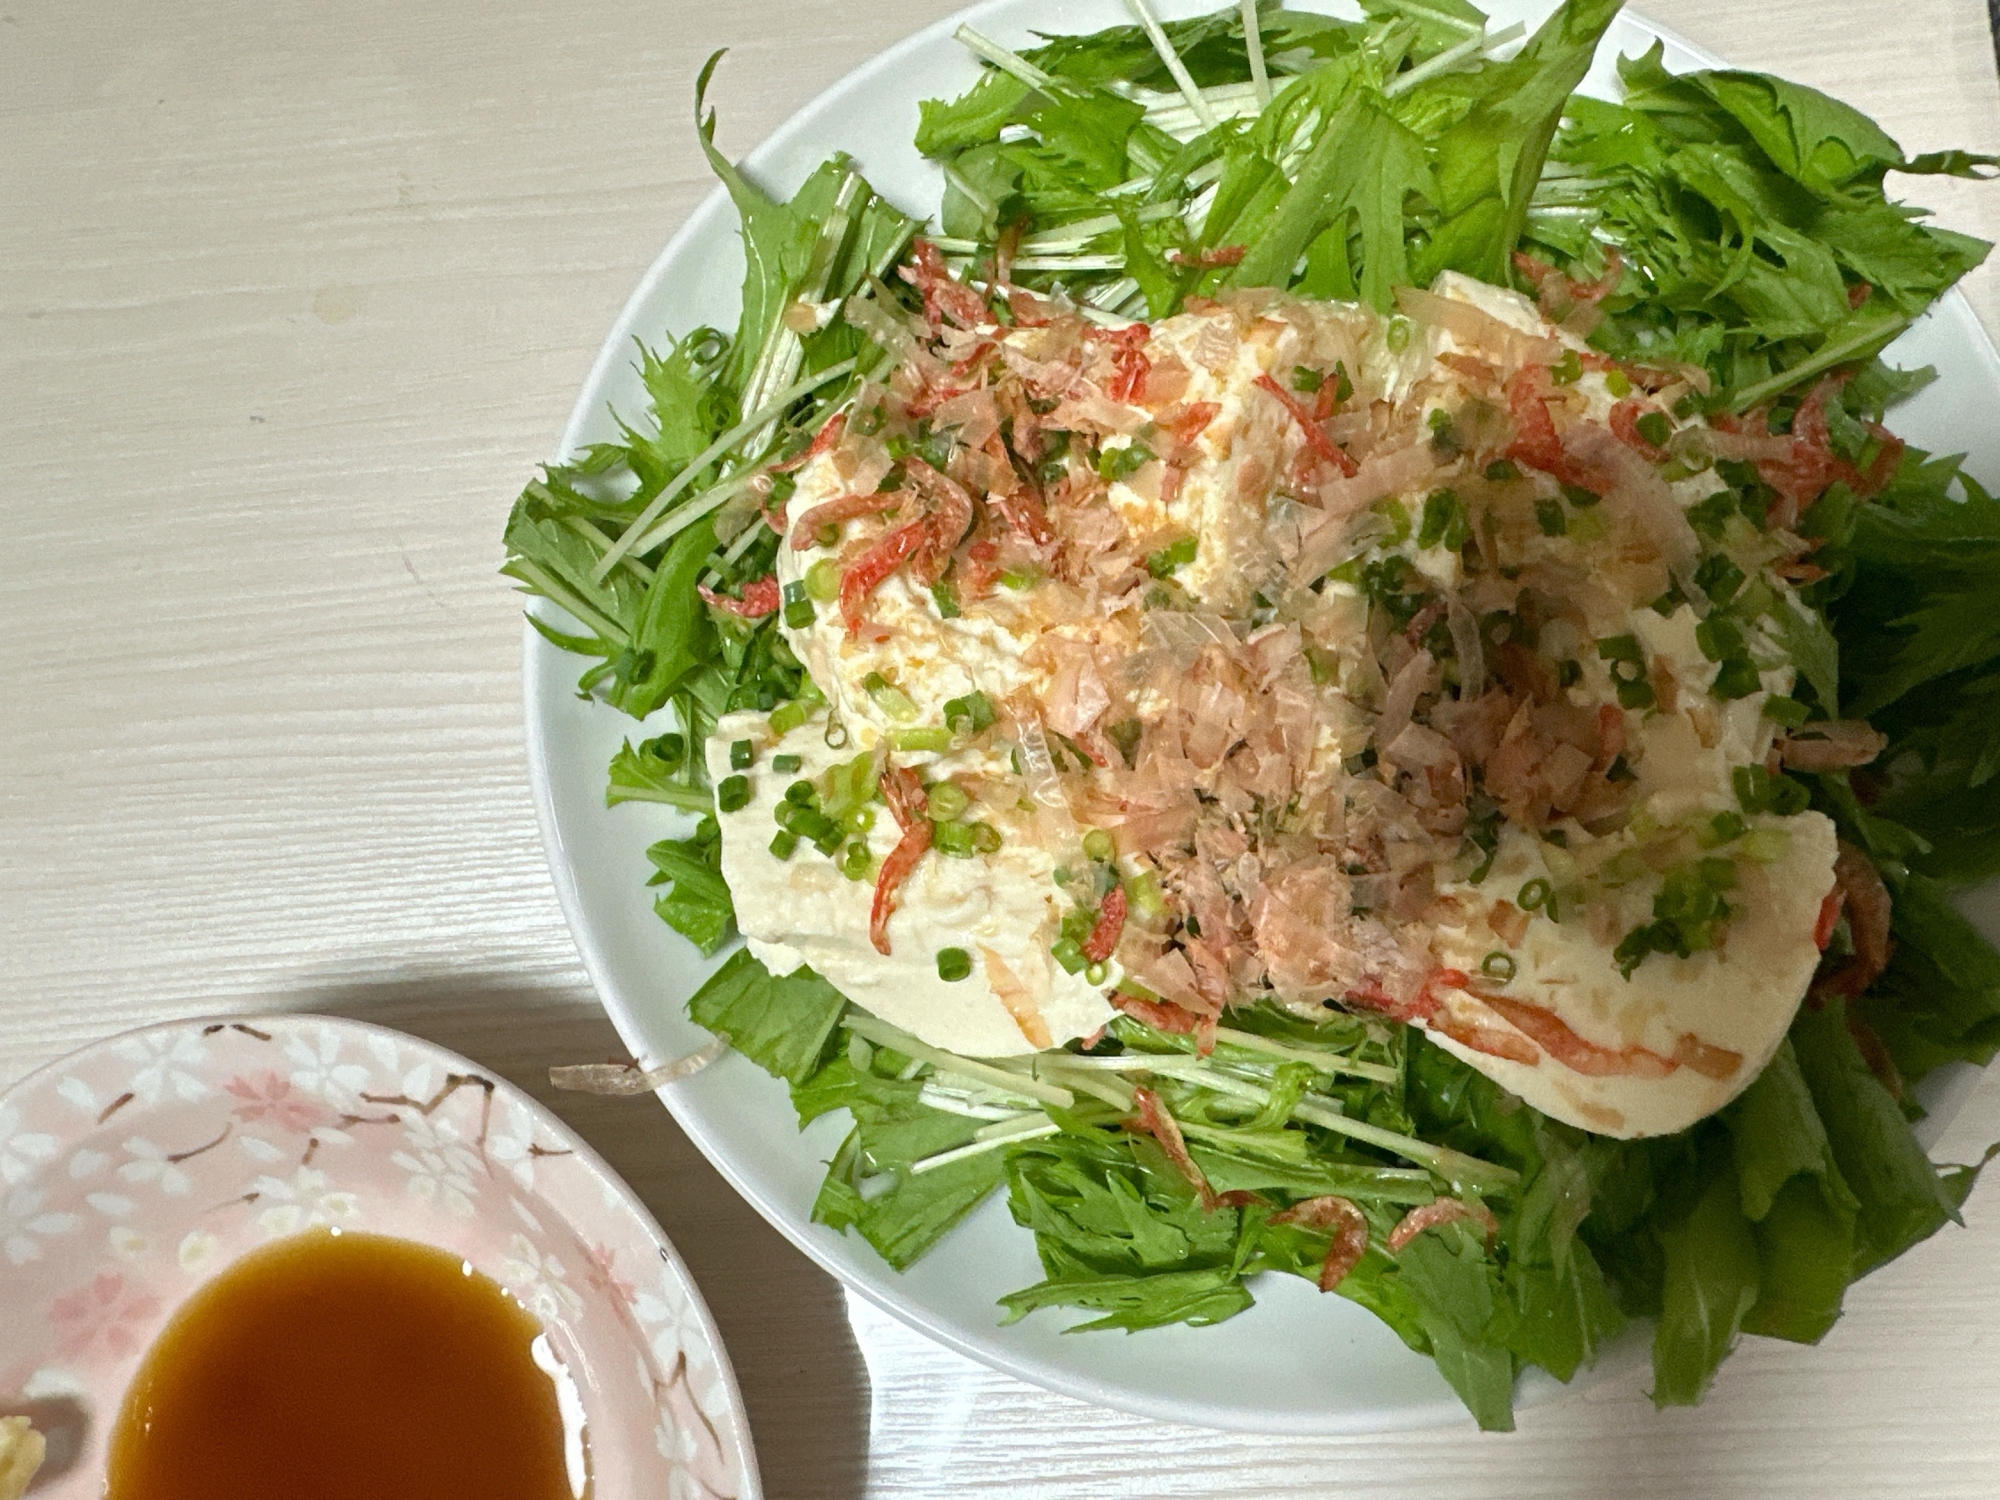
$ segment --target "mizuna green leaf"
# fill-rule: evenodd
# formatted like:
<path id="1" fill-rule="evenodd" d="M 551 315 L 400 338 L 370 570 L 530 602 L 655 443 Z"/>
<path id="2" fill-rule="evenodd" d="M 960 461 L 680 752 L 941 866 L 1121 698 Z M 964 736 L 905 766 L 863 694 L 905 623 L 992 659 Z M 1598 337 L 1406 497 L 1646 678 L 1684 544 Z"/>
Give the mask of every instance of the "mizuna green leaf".
<path id="1" fill-rule="evenodd" d="M 848 1003 L 831 985 L 807 968 L 782 977 L 772 976 L 747 949 L 736 950 L 688 1001 L 689 1018 L 710 1031 L 727 1033 L 734 1048 L 777 1077 L 799 1084 L 818 1070 L 835 1026 Z"/>

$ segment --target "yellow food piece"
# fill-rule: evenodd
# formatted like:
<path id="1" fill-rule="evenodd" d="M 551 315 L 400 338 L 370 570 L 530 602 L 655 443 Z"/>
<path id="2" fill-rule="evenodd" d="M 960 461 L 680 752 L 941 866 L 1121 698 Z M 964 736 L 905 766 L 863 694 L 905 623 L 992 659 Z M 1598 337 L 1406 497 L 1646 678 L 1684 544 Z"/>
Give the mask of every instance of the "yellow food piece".
<path id="1" fill-rule="evenodd" d="M 46 1458 L 46 1441 L 26 1416 L 0 1417 L 0 1500 L 22 1500 Z"/>

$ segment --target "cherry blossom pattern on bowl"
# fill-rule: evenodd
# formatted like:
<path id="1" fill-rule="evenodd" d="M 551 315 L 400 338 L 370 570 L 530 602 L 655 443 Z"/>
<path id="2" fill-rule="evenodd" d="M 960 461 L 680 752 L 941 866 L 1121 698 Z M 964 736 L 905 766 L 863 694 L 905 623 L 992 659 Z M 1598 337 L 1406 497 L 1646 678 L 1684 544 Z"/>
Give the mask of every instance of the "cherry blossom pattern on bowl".
<path id="1" fill-rule="evenodd" d="M 595 1153 L 528 1097 L 454 1054 L 403 1033 L 336 1018 L 284 1015 L 175 1022 L 113 1037 L 51 1064 L 0 1095 L 0 1402 L 0 1413 L 25 1412 L 50 1436 L 49 1461 L 36 1500 L 95 1500 L 102 1492 L 105 1441 L 138 1361 L 187 1295 L 240 1256 L 279 1237 L 325 1225 L 398 1236 L 443 1247 L 494 1279 L 539 1320 L 582 1397 L 594 1495 L 693 1500 L 757 1500 L 760 1485 L 739 1393 L 713 1324 L 689 1274 L 647 1211 Z"/>

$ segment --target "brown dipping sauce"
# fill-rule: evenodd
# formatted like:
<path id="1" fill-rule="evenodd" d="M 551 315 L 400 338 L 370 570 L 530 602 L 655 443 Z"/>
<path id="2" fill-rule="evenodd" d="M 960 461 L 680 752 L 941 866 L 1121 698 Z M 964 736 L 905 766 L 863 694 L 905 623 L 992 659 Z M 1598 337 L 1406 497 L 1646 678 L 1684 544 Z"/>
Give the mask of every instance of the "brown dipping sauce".
<path id="1" fill-rule="evenodd" d="M 466 1271 L 459 1257 L 413 1242 L 371 1234 L 314 1232 L 282 1240 L 241 1260 L 200 1290 L 171 1320 L 145 1358 L 128 1392 L 110 1442 L 106 1500 L 502 1500 L 574 1500 L 565 1470 L 563 1425 L 553 1382 L 533 1361 L 530 1348 L 542 1327 L 491 1279 Z"/>

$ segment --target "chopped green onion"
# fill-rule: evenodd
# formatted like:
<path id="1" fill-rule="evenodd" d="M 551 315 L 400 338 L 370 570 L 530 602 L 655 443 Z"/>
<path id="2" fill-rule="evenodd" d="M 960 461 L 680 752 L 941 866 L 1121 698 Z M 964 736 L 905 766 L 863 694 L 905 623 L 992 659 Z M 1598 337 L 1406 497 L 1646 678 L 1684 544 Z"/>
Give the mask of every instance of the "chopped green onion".
<path id="1" fill-rule="evenodd" d="M 960 617 L 961 611 L 955 588 L 949 581 L 942 579 L 931 587 L 931 594 L 940 619 L 950 619 Z"/>
<path id="2" fill-rule="evenodd" d="M 841 856 L 839 867 L 844 877 L 857 882 L 868 879 L 874 871 L 874 861 L 865 842 L 858 838 L 847 845 Z"/>
<path id="3" fill-rule="evenodd" d="M 1481 971 L 1486 976 L 1504 983 L 1509 982 L 1516 977 L 1518 970 L 1516 961 L 1511 955 L 1503 951 L 1495 950 L 1485 956 L 1481 964 Z"/>
<path id="4" fill-rule="evenodd" d="M 1484 477 L 1488 482 L 1501 483 L 1518 481 L 1522 477 L 1520 469 L 1512 461 L 1501 459 L 1487 464 L 1483 472 Z"/>
<path id="5" fill-rule="evenodd" d="M 1017 569 L 1008 569 L 1001 572 L 998 580 L 1001 585 L 1012 590 L 1024 590 L 1032 587 L 1040 581 L 1041 575 L 1038 569 L 1031 567 Z"/>
<path id="6" fill-rule="evenodd" d="M 971 799 L 965 791 L 954 782 L 946 780 L 933 783 L 927 787 L 928 810 L 933 819 L 946 821 L 958 818 L 969 807 Z"/>
<path id="7" fill-rule="evenodd" d="M 1080 944 L 1069 938 L 1064 938 L 1054 944 L 1051 950 L 1052 955 L 1058 963 L 1067 973 L 1076 974 L 1084 970 L 1088 962 L 1083 955 Z"/>
<path id="8" fill-rule="evenodd" d="M 956 857 L 971 857 L 974 853 L 991 854 L 1002 845 L 998 831 L 990 824 L 985 822 L 967 823 L 959 820 L 947 819 L 934 822 L 933 828 L 933 846 L 941 852 Z"/>
<path id="9" fill-rule="evenodd" d="M 933 822 L 932 847 L 939 853 L 950 857 L 969 858 L 975 851 L 971 825 L 947 819 Z"/>
<path id="10" fill-rule="evenodd" d="M 1711 614 L 1698 624 L 1695 631 L 1696 641 L 1704 656 L 1710 661 L 1719 662 L 1743 651 L 1742 634 L 1735 624 L 1723 615 Z"/>
<path id="11" fill-rule="evenodd" d="M 1147 570 L 1155 579 L 1165 579 L 1178 568 L 1195 560 L 1198 550 L 1198 540 L 1192 536 L 1186 536 L 1175 541 L 1167 547 L 1149 554 L 1144 561 Z"/>
<path id="12" fill-rule="evenodd" d="M 842 831 L 839 822 L 814 808 L 787 803 L 777 809 L 775 815 L 785 829 L 819 845 L 831 836 L 837 843 Z"/>
<path id="13" fill-rule="evenodd" d="M 1671 438 L 1673 430 L 1671 421 L 1665 414 L 1655 411 L 1649 411 L 1639 416 L 1635 422 L 1636 429 L 1641 437 L 1655 448 L 1664 448 Z"/>
<path id="14" fill-rule="evenodd" d="M 1741 815 L 1732 811 L 1724 811 L 1711 818 L 1707 828 L 1697 831 L 1696 838 L 1698 844 L 1704 848 L 1716 848 L 1743 836 L 1748 827 Z"/>
<path id="15" fill-rule="evenodd" d="M 793 700 L 780 705 L 770 713 L 770 726 L 773 734 L 780 738 L 803 726 L 811 716 L 811 706 L 803 700 Z"/>
<path id="16" fill-rule="evenodd" d="M 1552 889 L 1549 881 L 1537 878 L 1524 884 L 1518 893 L 1516 903 L 1522 910 L 1531 912 L 1542 908 L 1551 899 Z"/>
<path id="17" fill-rule="evenodd" d="M 1137 718 L 1129 718 L 1109 724 L 1106 730 L 1107 736 L 1118 750 L 1129 768 L 1135 764 L 1136 749 L 1143 732 L 1143 726 Z"/>
<path id="18" fill-rule="evenodd" d="M 952 736 L 948 729 L 940 727 L 896 728 L 890 732 L 889 739 L 892 747 L 900 751 L 919 752 L 924 751 L 942 753 L 950 750 Z"/>
<path id="19" fill-rule="evenodd" d="M 1642 648 L 1635 635 L 1628 635 L 1599 640 L 1597 648 L 1599 657 L 1607 663 L 1621 706 L 1627 709 L 1640 710 L 1652 707 L 1657 698 L 1649 681 Z"/>
<path id="20" fill-rule="evenodd" d="M 789 774 L 798 772 L 803 766 L 803 758 L 795 754 L 781 754 L 773 757 L 771 764 L 772 770 L 780 774 Z"/>
<path id="21" fill-rule="evenodd" d="M 1100 829 L 1092 829 L 1083 836 L 1083 849 L 1087 856 L 1093 860 L 1102 863 L 1107 863 L 1114 857 L 1116 850 L 1115 842 L 1108 833 Z"/>
<path id="22" fill-rule="evenodd" d="M 1559 361 L 1550 368 L 1550 375 L 1554 384 L 1561 386 L 1574 384 L 1580 379 L 1583 372 L 1579 354 L 1574 350 L 1567 350 Z"/>
<path id="23" fill-rule="evenodd" d="M 990 701 L 983 692 L 976 691 L 968 695 L 948 700 L 943 707 L 943 713 L 948 727 L 955 733 L 975 734 L 983 731 L 995 722 L 995 713 Z"/>
<path id="24" fill-rule="evenodd" d="M 1761 766 L 1737 766 L 1732 773 L 1732 783 L 1740 805 L 1746 814 L 1773 813 L 1783 816 L 1794 816 L 1807 810 L 1810 803 L 1810 792 L 1804 783 L 1783 775 L 1773 776 Z"/>
<path id="25" fill-rule="evenodd" d="M 643 742 L 639 748 L 639 754 L 656 759 L 669 768 L 678 768 L 685 754 L 685 740 L 681 734 L 669 732 Z"/>
<path id="26" fill-rule="evenodd" d="M 1645 876 L 1649 872 L 1644 860 L 1634 849 L 1624 849 L 1599 868 L 1599 875 L 1606 883 L 1614 885 L 1628 884 Z"/>
<path id="27" fill-rule="evenodd" d="M 1132 910 L 1148 920 L 1155 920 L 1164 917 L 1166 910 L 1165 901 L 1154 876 L 1148 871 L 1125 878 L 1122 883 Z"/>
<path id="28" fill-rule="evenodd" d="M 877 791 L 881 767 L 874 755 L 865 752 L 850 760 L 836 764 L 825 773 L 826 793 L 825 804 L 829 812 L 837 815 L 874 799 Z"/>
<path id="29" fill-rule="evenodd" d="M 972 973 L 972 961 L 966 950 L 956 947 L 946 947 L 938 951 L 936 957 L 937 972 L 940 978 L 947 982 L 956 982 L 966 979 Z"/>
<path id="30" fill-rule="evenodd" d="M 1155 455 L 1143 444 L 1134 441 L 1124 446 L 1100 449 L 1095 466 L 1100 477 L 1108 483 L 1128 478 L 1146 463 L 1152 461 Z"/>
<path id="31" fill-rule="evenodd" d="M 774 835 L 769 846 L 770 853 L 780 860 L 789 860 L 795 851 L 799 840 L 798 834 L 781 828 Z"/>
<path id="32" fill-rule="evenodd" d="M 724 778 L 718 785 L 716 791 L 716 801 L 718 809 L 723 812 L 733 812 L 741 809 L 748 803 L 750 794 L 747 778 L 738 774 Z"/>
<path id="33" fill-rule="evenodd" d="M 818 791 L 813 781 L 802 778 L 792 782 L 787 788 L 783 799 L 788 803 L 803 807 L 813 806 L 818 800 Z"/>
<path id="34" fill-rule="evenodd" d="M 1556 537 L 1566 535 L 1569 529 L 1568 520 L 1560 502 L 1550 497 L 1536 500 L 1535 511 L 1539 528 L 1545 536 Z"/>
<path id="35" fill-rule="evenodd" d="M 876 814 L 872 806 L 863 804 L 844 813 L 839 821 L 842 827 L 851 833 L 864 834 L 872 829 L 876 821 Z"/>
<path id="36" fill-rule="evenodd" d="M 831 603 L 838 597 L 840 582 L 839 566 L 831 559 L 820 559 L 811 565 L 804 577 L 805 593 L 810 599 L 819 603 Z"/>
<path id="37" fill-rule="evenodd" d="M 729 752 L 729 760 L 731 768 L 739 771 L 748 769 L 754 764 L 755 752 L 753 742 L 748 739 L 739 739 L 732 742 Z"/>
<path id="38" fill-rule="evenodd" d="M 1454 552 L 1462 548 L 1471 536 L 1470 524 L 1462 500 L 1452 489 L 1442 488 L 1431 493 L 1425 499 L 1418 528 L 1417 537 L 1419 548 L 1427 550 L 1441 545 Z"/>
<path id="39" fill-rule="evenodd" d="M 863 680 L 863 687 L 873 702 L 890 718 L 906 722 L 916 717 L 918 712 L 915 703 L 899 689 L 889 684 L 880 672 L 869 672 Z"/>
<path id="40" fill-rule="evenodd" d="M 1716 553 L 1704 558 L 1695 571 L 1695 583 L 1717 607 L 1727 605 L 1746 581 L 1744 572 L 1725 554 Z"/>
<path id="41" fill-rule="evenodd" d="M 1774 863 L 1783 858 L 1789 848 L 1790 836 L 1787 830 L 1775 828 L 1764 828 L 1750 831 L 1744 838 L 1741 846 L 1744 856 L 1751 861 L 1762 864 Z"/>
<path id="42" fill-rule="evenodd" d="M 1090 962 L 1084 970 L 1086 981 L 1093 985 L 1103 985 L 1108 978 L 1109 970 L 1108 965 L 1102 962 Z"/>
<path id="43" fill-rule="evenodd" d="M 1651 708 L 1656 703 L 1656 694 L 1649 682 L 1641 678 L 1635 681 L 1619 680 L 1615 684 L 1620 706 L 1626 709 L 1637 711 Z M 1614 668 L 1614 679 L 1618 675 Z"/>
<path id="44" fill-rule="evenodd" d="M 1631 929 L 1617 945 L 1613 955 L 1627 979 L 1651 951 L 1686 956 L 1716 947 L 1721 923 L 1731 915 L 1732 908 L 1721 896 L 1736 885 L 1736 868 L 1729 858 L 1710 857 L 1668 872 L 1653 905 L 1654 922 Z"/>
<path id="45" fill-rule="evenodd" d="M 1374 502 L 1370 507 L 1371 512 L 1383 518 L 1391 528 L 1383 543 L 1389 547 L 1399 546 L 1411 536 L 1412 524 L 1408 510 L 1399 500 L 1385 497 Z"/>
<path id="46" fill-rule="evenodd" d="M 1689 508 L 1686 514 L 1691 526 L 1711 540 L 1720 539 L 1730 518 L 1739 513 L 1738 497 L 1733 490 L 1724 487 Z"/>
<path id="47" fill-rule="evenodd" d="M 1766 698 L 1762 708 L 1763 715 L 1786 728 L 1796 728 L 1806 724 L 1809 712 L 1804 704 L 1793 698 L 1774 694 Z"/>
<path id="48" fill-rule="evenodd" d="M 1748 655 L 1736 655 L 1723 661 L 1711 690 L 1718 699 L 1732 701 L 1746 697 L 1762 689 L 1761 675 Z"/>
<path id="49" fill-rule="evenodd" d="M 1605 384 L 1608 392 L 1615 398 L 1621 399 L 1630 395 L 1632 388 L 1631 382 L 1621 371 L 1614 368 L 1605 375 Z"/>

